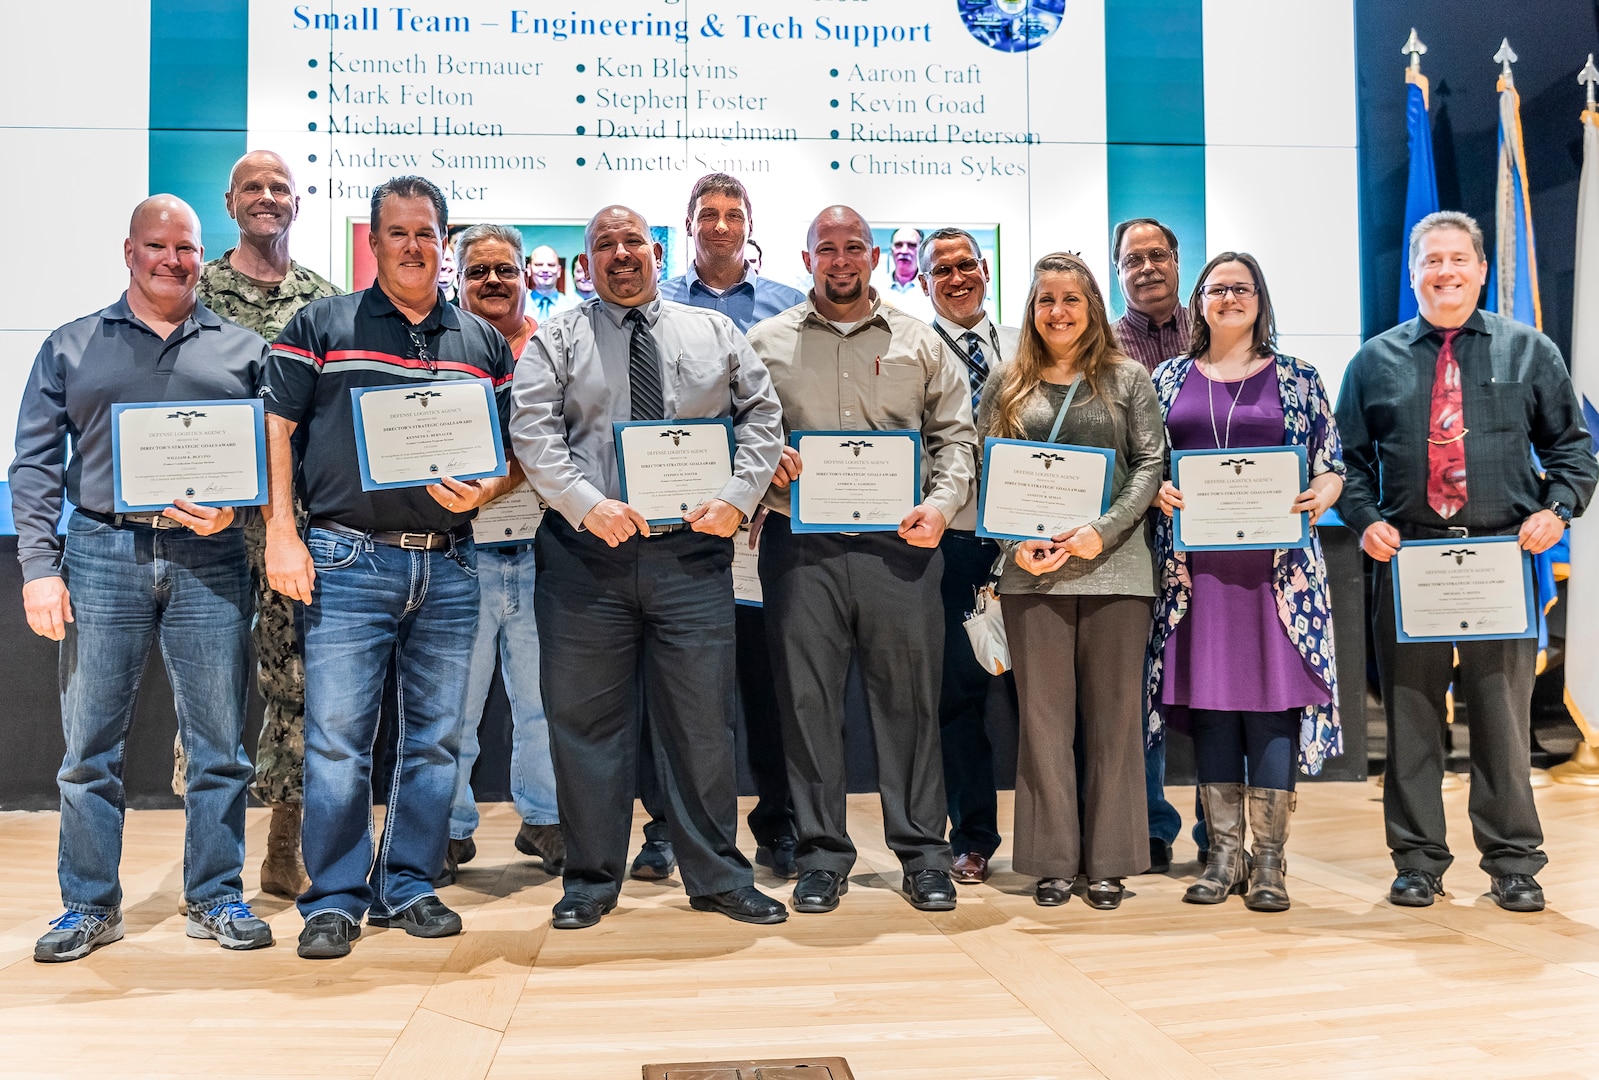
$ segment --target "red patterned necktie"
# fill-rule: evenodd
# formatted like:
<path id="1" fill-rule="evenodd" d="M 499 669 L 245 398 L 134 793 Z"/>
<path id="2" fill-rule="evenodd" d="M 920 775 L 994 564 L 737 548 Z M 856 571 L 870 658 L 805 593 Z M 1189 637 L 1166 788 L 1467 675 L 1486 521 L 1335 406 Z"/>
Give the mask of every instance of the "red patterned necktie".
<path id="1" fill-rule="evenodd" d="M 1432 389 L 1428 443 L 1427 502 L 1441 517 L 1448 520 L 1463 508 L 1467 500 L 1467 491 L 1461 375 L 1453 344 L 1461 328 L 1440 330 L 1442 342 L 1439 350 Z"/>

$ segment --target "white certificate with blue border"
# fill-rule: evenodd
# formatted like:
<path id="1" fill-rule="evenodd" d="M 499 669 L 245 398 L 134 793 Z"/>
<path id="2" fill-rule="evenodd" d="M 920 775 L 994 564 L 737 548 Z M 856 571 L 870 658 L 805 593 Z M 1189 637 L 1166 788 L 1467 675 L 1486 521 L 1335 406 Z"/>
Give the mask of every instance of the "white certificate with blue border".
<path id="1" fill-rule="evenodd" d="M 267 502 L 264 411 L 260 398 L 205 401 L 113 404 L 112 411 L 112 445 L 115 513 L 161 511 L 180 498 L 209 507 L 257 505 Z"/>
<path id="2" fill-rule="evenodd" d="M 545 511 L 545 505 L 525 479 L 511 491 L 480 507 L 473 521 L 473 536 L 477 547 L 490 547 L 526 543 L 533 540 Z"/>
<path id="3" fill-rule="evenodd" d="M 1172 482 L 1182 494 L 1184 506 L 1174 514 L 1174 546 L 1178 551 L 1275 549 L 1307 547 L 1310 541 L 1308 512 L 1292 512 L 1293 502 L 1308 485 L 1308 460 L 1304 446 L 1280 446 L 1174 451 L 1171 456 Z"/>
<path id="4" fill-rule="evenodd" d="M 734 449 L 733 423 L 730 418 L 704 418 L 683 420 L 619 422 L 613 424 L 622 501 L 639 511 L 652 526 L 681 523 L 686 513 L 713 498 L 718 497 L 731 478 Z"/>
<path id="5" fill-rule="evenodd" d="M 1538 633 L 1531 557 L 1518 544 L 1517 536 L 1404 541 L 1391 562 L 1397 637 L 1398 642 L 1447 641 L 1536 637 Z"/>
<path id="6" fill-rule="evenodd" d="M 910 430 L 857 430 L 853 431 L 795 431 L 790 434 L 790 445 L 800 453 L 803 474 L 790 487 L 791 528 L 793 532 L 845 532 L 896 531 L 904 518 L 921 500 L 921 433 Z"/>
<path id="7" fill-rule="evenodd" d="M 355 438 L 362 489 L 368 491 L 427 485 L 447 476 L 460 480 L 504 476 L 507 469 L 493 384 L 487 379 L 464 379 L 351 389 Z"/>
<path id="8" fill-rule="evenodd" d="M 977 535 L 1010 540 L 1047 539 L 1096 520 L 1107 511 L 1111 498 L 1115 453 L 1113 449 L 989 437 L 985 439 Z"/>

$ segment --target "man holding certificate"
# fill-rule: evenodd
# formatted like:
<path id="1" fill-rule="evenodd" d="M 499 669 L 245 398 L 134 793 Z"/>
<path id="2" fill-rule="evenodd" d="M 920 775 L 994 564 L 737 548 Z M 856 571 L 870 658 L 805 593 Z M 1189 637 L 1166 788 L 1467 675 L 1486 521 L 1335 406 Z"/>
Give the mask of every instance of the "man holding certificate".
<path id="1" fill-rule="evenodd" d="M 240 742 L 245 722 L 250 581 L 234 506 L 261 501 L 259 423 L 252 401 L 268 348 L 260 336 L 222 319 L 195 299 L 202 257 L 199 221 L 189 206 L 171 195 L 157 195 L 135 208 L 124 249 L 130 284 L 119 302 L 52 332 L 40 349 L 22 399 L 10 482 L 27 619 L 36 634 L 61 642 L 61 705 L 66 750 L 58 780 L 62 796 L 58 872 L 65 911 L 38 941 L 33 956 L 40 962 L 72 961 L 123 937 L 119 870 L 123 825 L 123 750 L 151 643 L 159 639 L 188 753 L 183 897 L 188 906 L 187 936 L 216 939 L 226 949 L 252 949 L 272 944 L 271 930 L 242 900 L 246 792 L 253 770 Z M 65 495 L 75 507 L 64 540 L 56 533 Z"/>
<path id="2" fill-rule="evenodd" d="M 658 246 L 641 216 L 624 206 L 603 208 L 588 224 L 583 262 L 599 295 L 544 322 L 515 370 L 511 435 L 531 484 L 551 507 L 535 539 L 539 571 L 534 601 L 565 851 L 564 895 L 552 910 L 555 929 L 591 927 L 615 907 L 624 877 L 638 754 L 641 687 L 664 775 L 671 840 L 693 908 L 757 924 L 782 922 L 787 912 L 753 886 L 753 869 L 736 846 L 737 798 L 733 724 L 734 616 L 731 537 L 757 506 L 781 454 L 780 408 L 765 368 L 727 315 L 661 300 L 657 290 Z"/>
<path id="3" fill-rule="evenodd" d="M 377 263 L 376 284 L 363 292 L 318 300 L 299 310 L 274 343 L 264 383 L 271 474 L 265 563 L 272 588 L 305 604 L 306 752 L 303 850 L 310 885 L 297 902 L 306 922 L 297 951 L 307 959 L 347 955 L 363 920 L 427 938 L 459 933 L 462 922 L 435 896 L 433 881 L 443 863 L 456 773 L 455 760 L 479 601 L 471 523 L 475 509 L 515 487 L 521 471 L 504 467 L 504 426 L 513 358 L 505 338 L 492 324 L 446 303 L 436 283 L 448 213 L 440 190 L 424 178 L 402 175 L 373 188 L 370 244 Z M 372 756 L 385 674 L 393 662 L 399 683 L 400 738 L 382 838 L 375 853 L 371 834 Z M 293 512 L 294 461 L 290 443 L 297 431 L 304 500 L 310 520 L 305 538 L 298 533 Z"/>
<path id="4" fill-rule="evenodd" d="M 1349 475 L 1337 509 L 1378 564 L 1374 604 L 1377 658 L 1388 734 L 1384 797 L 1386 836 L 1398 874 L 1388 897 L 1395 905 L 1428 906 L 1443 891 L 1442 876 L 1450 863 L 1441 793 L 1445 699 L 1459 652 L 1459 687 L 1468 705 L 1471 758 L 1469 816 L 1496 904 L 1511 911 L 1541 911 L 1545 898 L 1534 876 L 1547 862 L 1529 776 L 1530 702 L 1535 672 L 1536 640 L 1521 558 L 1500 561 L 1510 572 L 1483 576 L 1475 571 L 1501 545 L 1515 544 L 1531 555 L 1549 549 L 1592 499 L 1599 468 L 1568 372 L 1554 343 L 1531 327 L 1475 307 L 1488 273 L 1482 233 L 1472 217 L 1447 210 L 1423 217 L 1410 232 L 1409 264 L 1420 315 L 1366 342 L 1347 368 L 1336 411 Z M 1400 583 L 1408 570 L 1423 571 L 1438 589 L 1466 589 L 1476 594 L 1444 626 L 1427 610 L 1426 595 L 1406 597 Z M 1470 623 L 1484 607 L 1523 613 L 1506 632 L 1525 636 L 1482 636 Z M 1432 555 L 1425 563 L 1462 569 L 1458 579 L 1413 561 L 1407 550 Z"/>
<path id="5" fill-rule="evenodd" d="M 837 908 L 857 854 L 846 830 L 846 779 L 842 728 L 845 684 L 853 653 L 861 658 L 870 708 L 887 842 L 902 863 L 906 896 L 917 908 L 946 911 L 955 905 L 937 720 L 944 637 L 939 540 L 972 491 L 974 431 L 969 377 L 931 327 L 880 301 L 868 281 L 881 256 L 866 220 L 849 206 L 826 208 L 811 224 L 804 260 L 815 282 L 807 302 L 756 325 L 750 341 L 772 372 L 792 441 L 765 502 L 775 511 L 766 522 L 760 565 L 798 836 L 796 912 L 825 912 Z"/>

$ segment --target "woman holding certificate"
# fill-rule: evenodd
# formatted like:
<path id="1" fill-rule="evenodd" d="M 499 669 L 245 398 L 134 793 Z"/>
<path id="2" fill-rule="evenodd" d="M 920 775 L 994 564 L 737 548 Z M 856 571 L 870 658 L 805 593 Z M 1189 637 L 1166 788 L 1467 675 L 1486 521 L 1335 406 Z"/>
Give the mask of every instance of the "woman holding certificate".
<path id="1" fill-rule="evenodd" d="M 1062 466 L 1098 458 L 1103 498 L 1073 526 L 1049 528 L 1044 537 L 1013 542 L 998 586 L 1018 686 L 1020 722 L 1015 809 L 1015 869 L 1038 877 L 1034 900 L 1043 907 L 1064 904 L 1078 873 L 1088 876 L 1087 901 L 1096 908 L 1117 908 L 1123 896 L 1122 878 L 1143 872 L 1149 864 L 1139 683 L 1155 584 L 1144 516 L 1161 479 L 1164 434 L 1149 374 L 1117 348 L 1100 289 L 1087 266 L 1075 255 L 1055 253 L 1038 261 L 1027 301 L 1028 313 L 1014 359 L 994 369 L 982 394 L 978 428 L 983 436 L 1064 445 L 1059 456 L 1039 446 Z M 1081 819 L 1073 734 L 1080 722 L 1083 746 Z"/>
<path id="2" fill-rule="evenodd" d="M 1210 843 L 1206 868 L 1183 899 L 1213 905 L 1240 891 L 1253 911 L 1287 910 L 1284 850 L 1300 765 L 1314 775 L 1327 757 L 1341 753 L 1326 572 L 1313 524 L 1339 498 L 1345 464 L 1330 404 L 1314 367 L 1275 351 L 1275 323 L 1266 283 L 1254 256 L 1226 251 L 1208 262 L 1190 299 L 1192 349 L 1158 367 L 1153 376 L 1173 454 L 1172 477 L 1160 486 L 1155 541 L 1160 580 L 1146 681 L 1151 728 L 1166 722 L 1193 735 L 1200 792 Z M 1272 461 L 1288 466 L 1285 479 L 1251 487 L 1248 472 Z M 1246 523 L 1272 516 L 1279 517 L 1278 533 L 1246 534 Z M 1207 524 L 1222 513 L 1232 514 L 1234 534 Z M 1245 816 L 1254 841 L 1252 866 L 1244 852 Z M 1258 535 L 1277 535 L 1277 542 L 1248 542 Z M 1191 533 L 1183 517 L 1201 520 Z"/>

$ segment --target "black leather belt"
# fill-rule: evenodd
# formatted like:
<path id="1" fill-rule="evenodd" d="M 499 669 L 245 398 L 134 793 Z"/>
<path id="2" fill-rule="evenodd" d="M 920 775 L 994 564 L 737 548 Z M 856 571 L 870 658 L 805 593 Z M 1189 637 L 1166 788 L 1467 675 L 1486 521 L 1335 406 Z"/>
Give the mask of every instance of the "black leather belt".
<path id="1" fill-rule="evenodd" d="M 1393 526 L 1404 540 L 1461 539 L 1469 537 L 1504 536 L 1513 536 L 1519 533 L 1519 525 L 1494 528 L 1458 526 L 1438 527 L 1395 522 Z"/>
<path id="2" fill-rule="evenodd" d="M 686 522 L 681 522 L 662 525 L 651 525 L 649 537 L 654 537 L 691 529 L 691 524 Z"/>
<path id="3" fill-rule="evenodd" d="M 471 527 L 469 523 L 449 532 L 412 532 L 408 531 L 384 532 L 353 529 L 330 519 L 314 518 L 309 521 L 309 527 L 328 530 L 367 538 L 374 542 L 407 550 L 428 551 L 448 550 L 461 541 L 471 537 Z"/>
<path id="4" fill-rule="evenodd" d="M 78 507 L 77 511 L 92 520 L 115 527 L 136 526 L 152 529 L 157 531 L 187 529 L 186 525 L 157 512 L 106 514 Z"/>

